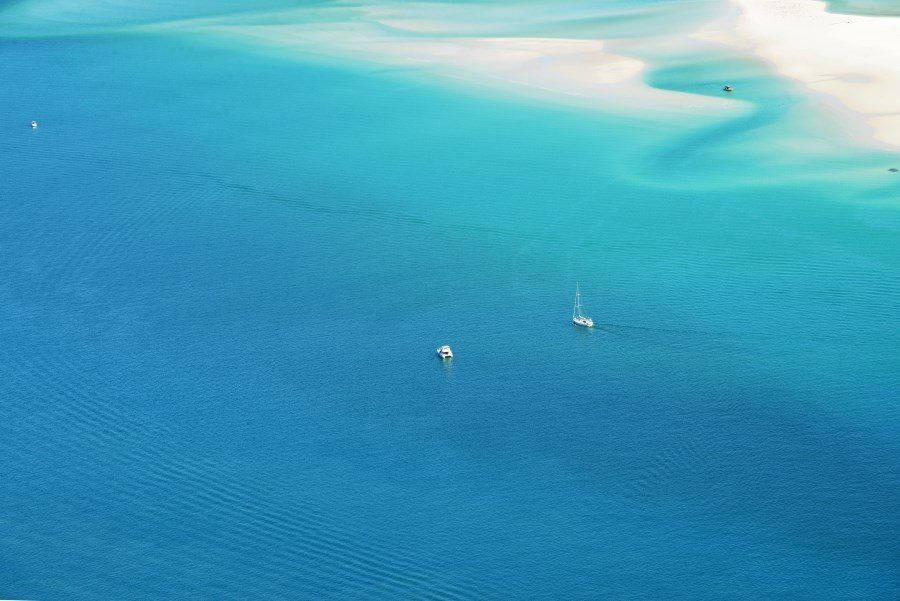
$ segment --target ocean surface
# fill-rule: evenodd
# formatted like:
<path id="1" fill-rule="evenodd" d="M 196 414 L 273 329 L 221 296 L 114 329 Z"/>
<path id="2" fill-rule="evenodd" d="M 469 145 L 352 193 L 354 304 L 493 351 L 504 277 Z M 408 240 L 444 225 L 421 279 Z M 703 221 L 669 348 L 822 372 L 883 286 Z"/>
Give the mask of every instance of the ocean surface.
<path id="1" fill-rule="evenodd" d="M 827 0 L 828 8 L 829 12 L 874 16 L 900 16 L 900 4 L 894 0 Z"/>
<path id="2" fill-rule="evenodd" d="M 259 19 L 260 2 L 118 3 L 32 0 L 0 3 L 0 593 L 7 599 L 896 599 L 900 594 L 900 196 L 900 155 L 855 142 L 831 112 L 762 62 L 726 49 L 658 56 L 644 79 L 657 88 L 712 96 L 727 78 L 750 108 L 731 117 L 622 115 L 482 89 L 429 73 L 259 45 L 238 37 L 144 25 L 228 12 L 234 21 Z M 612 28 L 637 38 L 680 10 L 676 3 L 621 1 L 612 16 L 584 10 L 588 3 L 519 3 L 560 32 Z M 576 281 L 598 328 L 575 330 L 569 318 Z M 446 342 L 457 356 L 441 364 L 433 350 Z M 695 3 L 684 3 L 686 23 L 704 13 Z M 464 3 L 475 23 L 486 3 Z M 301 4 L 269 1 L 272 11 Z"/>

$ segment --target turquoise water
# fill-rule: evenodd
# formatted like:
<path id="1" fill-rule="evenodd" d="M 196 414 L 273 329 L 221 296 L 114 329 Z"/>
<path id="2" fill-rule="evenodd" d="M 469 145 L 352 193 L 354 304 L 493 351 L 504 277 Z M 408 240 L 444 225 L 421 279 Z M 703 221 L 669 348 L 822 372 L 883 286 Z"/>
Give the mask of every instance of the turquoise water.
<path id="1" fill-rule="evenodd" d="M 829 10 L 832 12 L 876 16 L 900 16 L 900 4 L 893 0 L 828 0 Z"/>
<path id="2" fill-rule="evenodd" d="M 294 56 L 211 35 L 101 31 L 41 36 L 13 3 L 5 15 L 11 32 L 0 44 L 0 308 L 3 499 L 0 503 L 0 598 L 103 599 L 689 598 L 894 599 L 898 594 L 900 330 L 900 185 L 898 155 L 852 145 L 815 102 L 747 56 L 689 50 L 670 56 L 646 76 L 654 87 L 712 95 L 726 73 L 753 108 L 727 120 L 648 121 L 430 81 L 422 73 Z M 573 330 L 568 313 L 576 280 L 599 328 Z M 457 354 L 452 363 L 439 364 L 432 350 L 447 342 Z M 565 28 L 591 27 L 571 14 Z"/>

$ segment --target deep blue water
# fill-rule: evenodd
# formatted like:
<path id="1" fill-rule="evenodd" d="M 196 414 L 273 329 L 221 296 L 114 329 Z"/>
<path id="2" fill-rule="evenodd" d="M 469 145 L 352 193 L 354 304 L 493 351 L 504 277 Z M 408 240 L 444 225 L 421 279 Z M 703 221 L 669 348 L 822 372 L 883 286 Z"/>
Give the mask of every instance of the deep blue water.
<path id="1" fill-rule="evenodd" d="M 0 503 L 0 597 L 35 599 L 259 598 L 892 599 L 898 597 L 900 334 L 899 179 L 886 171 L 898 156 L 838 144 L 797 144 L 813 128 L 808 101 L 757 63 L 742 63 L 741 88 L 754 88 L 758 108 L 728 123 L 670 126 L 429 85 L 417 77 L 286 60 L 212 38 L 99 35 L 0 42 L 0 379 L 3 499 Z M 702 93 L 736 63 L 688 57 L 648 75 L 653 85 Z M 568 313 L 576 280 L 599 327 L 591 332 L 572 329 Z M 457 358 L 441 365 L 432 352 L 440 343 L 452 344 Z"/>

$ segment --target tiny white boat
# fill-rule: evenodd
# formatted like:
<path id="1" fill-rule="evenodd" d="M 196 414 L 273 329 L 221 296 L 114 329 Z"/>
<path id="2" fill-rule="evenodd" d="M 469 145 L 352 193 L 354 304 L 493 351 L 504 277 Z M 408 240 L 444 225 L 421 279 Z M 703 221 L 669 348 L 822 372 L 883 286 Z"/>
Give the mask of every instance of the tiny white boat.
<path id="1" fill-rule="evenodd" d="M 576 291 L 575 304 L 573 310 L 572 320 L 574 325 L 582 327 L 591 328 L 594 326 L 593 320 L 589 317 L 583 314 L 583 307 L 581 303 L 581 298 L 578 284 L 576 284 Z"/>
<path id="2" fill-rule="evenodd" d="M 733 91 L 733 87 L 729 85 L 725 85 L 723 88 L 723 90 L 727 92 L 731 92 Z"/>
<path id="3" fill-rule="evenodd" d="M 38 122 L 32 119 L 31 124 L 32 129 L 36 129 L 38 126 Z"/>
<path id="4" fill-rule="evenodd" d="M 449 359 L 453 358 L 453 354 L 451 348 L 447 345 L 443 345 L 436 350 L 436 352 L 440 358 L 445 359 Z"/>

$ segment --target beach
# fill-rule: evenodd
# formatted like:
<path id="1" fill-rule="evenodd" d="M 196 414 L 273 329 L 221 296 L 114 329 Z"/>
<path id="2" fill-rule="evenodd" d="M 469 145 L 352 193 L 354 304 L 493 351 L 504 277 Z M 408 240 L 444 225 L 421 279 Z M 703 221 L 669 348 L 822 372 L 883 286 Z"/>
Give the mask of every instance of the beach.
<path id="1" fill-rule="evenodd" d="M 780 74 L 801 82 L 809 89 L 838 102 L 867 126 L 874 139 L 890 147 L 900 148 L 900 39 L 900 17 L 850 15 L 827 12 L 827 3 L 817 0 L 732 0 L 741 11 L 736 23 L 736 34 L 747 40 L 754 51 L 773 64 Z"/>
<path id="2" fill-rule="evenodd" d="M 616 48 L 617 40 L 606 40 L 590 36 L 569 39 L 562 34 L 551 37 L 535 37 L 518 35 L 486 36 L 479 32 L 464 36 L 458 34 L 473 27 L 470 22 L 449 19 L 425 18 L 436 9 L 426 4 L 408 10 L 422 13 L 418 19 L 403 19 L 371 9 L 336 22 L 317 23 L 316 28 L 304 23 L 251 25 L 201 24 L 221 34 L 248 38 L 267 46 L 287 49 L 302 57 L 311 53 L 327 54 L 356 62 L 383 64 L 426 72 L 434 80 L 446 79 L 476 87 L 481 87 L 609 112 L 626 113 L 636 118 L 651 120 L 664 119 L 673 115 L 703 115 L 708 119 L 733 117 L 748 111 L 746 104 L 738 99 L 686 93 L 652 87 L 646 80 L 647 71 L 654 67 L 638 57 L 625 54 Z M 676 47 L 679 43 L 675 36 L 659 35 Z M 287 14 L 285 21 L 298 18 Z"/>
<path id="3" fill-rule="evenodd" d="M 661 56 L 698 51 L 690 45 L 696 39 L 724 43 L 769 62 L 779 74 L 802 84 L 834 105 L 823 114 L 842 122 L 836 125 L 860 142 L 900 149 L 900 48 L 900 18 L 827 13 L 827 3 L 816 0 L 731 0 L 737 11 L 721 15 L 713 10 L 707 22 L 697 21 L 694 32 L 683 26 L 641 38 L 643 44 L 635 44 L 628 36 L 619 38 L 600 27 L 596 32 L 580 29 L 576 38 L 558 25 L 537 25 L 539 17 L 525 12 L 525 22 L 534 28 L 554 33 L 552 37 L 523 36 L 510 30 L 511 7 L 503 4 L 486 11 L 484 19 L 471 19 L 471 14 L 450 5 L 434 4 L 396 5 L 371 2 L 337 13 L 331 8 L 281 12 L 248 25 L 229 18 L 182 23 L 175 26 L 243 37 L 271 47 L 279 47 L 303 56 L 322 54 L 349 60 L 424 71 L 434 79 L 445 79 L 650 120 L 666 119 L 666 115 L 701 116 L 710 122 L 746 114 L 749 110 L 744 90 L 728 98 L 709 93 L 688 93 L 650 85 L 649 80 Z M 658 49 L 649 59 L 641 46 Z M 321 15 L 312 26 L 309 22 L 309 13 Z M 634 11 L 631 18 L 645 13 Z"/>

